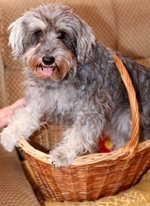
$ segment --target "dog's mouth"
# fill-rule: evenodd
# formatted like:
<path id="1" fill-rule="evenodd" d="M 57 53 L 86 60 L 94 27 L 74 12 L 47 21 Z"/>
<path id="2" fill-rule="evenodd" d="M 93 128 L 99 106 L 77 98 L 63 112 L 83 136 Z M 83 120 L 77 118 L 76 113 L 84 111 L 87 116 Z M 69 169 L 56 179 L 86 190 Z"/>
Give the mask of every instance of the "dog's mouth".
<path id="1" fill-rule="evenodd" d="M 53 72 L 57 69 L 57 65 L 53 64 L 55 65 L 47 65 L 49 66 L 41 64 L 39 66 L 41 69 L 42 74 L 46 77 L 48 77 L 52 76 Z"/>

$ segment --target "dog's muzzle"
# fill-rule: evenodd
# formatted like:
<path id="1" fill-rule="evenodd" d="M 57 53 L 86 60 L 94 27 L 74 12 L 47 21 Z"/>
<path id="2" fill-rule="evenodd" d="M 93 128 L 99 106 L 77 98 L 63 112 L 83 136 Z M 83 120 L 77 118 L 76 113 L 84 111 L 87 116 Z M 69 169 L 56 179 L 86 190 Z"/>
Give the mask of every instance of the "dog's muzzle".
<path id="1" fill-rule="evenodd" d="M 43 75 L 48 77 L 49 75 L 49 78 L 57 67 L 55 63 L 55 58 L 52 56 L 43 56 L 42 59 L 42 63 L 40 65 Z"/>

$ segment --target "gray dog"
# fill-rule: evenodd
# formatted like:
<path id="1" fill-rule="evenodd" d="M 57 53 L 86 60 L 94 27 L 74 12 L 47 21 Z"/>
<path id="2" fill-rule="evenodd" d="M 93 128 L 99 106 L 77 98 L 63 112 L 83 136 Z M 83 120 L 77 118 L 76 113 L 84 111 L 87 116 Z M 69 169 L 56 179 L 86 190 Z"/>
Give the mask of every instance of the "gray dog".
<path id="1" fill-rule="evenodd" d="M 59 4 L 46 4 L 27 12 L 22 16 L 10 25 L 9 29 L 11 30 L 9 41 L 13 51 L 13 55 L 18 58 L 21 58 L 26 67 L 24 69 L 26 76 L 27 93 L 26 95 L 27 105 L 16 110 L 7 128 L 5 128 L 1 134 L 1 143 L 8 151 L 12 151 L 21 136 L 26 139 L 30 137 L 32 133 L 40 127 L 41 121 L 45 116 L 48 122 L 54 115 L 60 114 L 69 118 L 73 123 L 70 127 L 64 134 L 61 142 L 55 149 L 50 152 L 50 158 L 57 167 L 70 165 L 77 156 L 86 153 L 91 153 L 97 150 L 99 138 L 102 137 L 103 131 L 111 137 L 117 148 L 122 146 L 127 142 L 130 137 L 131 119 L 130 109 L 126 90 L 118 71 L 114 63 L 113 56 L 115 52 L 105 48 L 101 44 L 97 43 L 90 27 L 66 6 Z M 135 87 L 139 104 L 141 126 L 140 131 L 140 135 L 143 139 L 147 139 L 150 134 L 150 70 L 149 70 L 138 64 L 128 58 L 118 54 L 127 68 Z"/>

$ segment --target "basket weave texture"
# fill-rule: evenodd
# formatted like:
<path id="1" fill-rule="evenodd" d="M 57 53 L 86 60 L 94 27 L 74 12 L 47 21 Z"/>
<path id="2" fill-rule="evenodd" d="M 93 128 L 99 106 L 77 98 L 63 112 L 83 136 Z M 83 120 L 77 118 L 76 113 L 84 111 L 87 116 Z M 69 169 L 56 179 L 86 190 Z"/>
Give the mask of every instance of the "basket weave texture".
<path id="1" fill-rule="evenodd" d="M 124 147 L 109 153 L 99 153 L 82 156 L 75 159 L 72 165 L 68 167 L 56 168 L 50 162 L 49 155 L 35 148 L 25 140 L 21 138 L 19 145 L 24 152 L 34 175 L 37 184 L 43 197 L 47 201 L 51 200 L 64 201 L 74 201 L 95 200 L 101 197 L 115 194 L 130 187 L 136 183 L 147 170 L 150 166 L 150 139 L 142 143 L 139 143 L 139 118 L 138 105 L 135 92 L 130 78 L 127 71 L 122 62 L 117 56 L 114 56 L 114 60 L 128 93 L 132 116 L 132 124 L 131 139 Z M 55 125 L 54 128 L 51 124 L 49 130 L 45 129 L 43 135 L 37 135 L 41 145 L 43 143 L 42 147 L 46 147 L 47 149 L 56 142 L 54 133 L 60 134 L 62 129 Z"/>

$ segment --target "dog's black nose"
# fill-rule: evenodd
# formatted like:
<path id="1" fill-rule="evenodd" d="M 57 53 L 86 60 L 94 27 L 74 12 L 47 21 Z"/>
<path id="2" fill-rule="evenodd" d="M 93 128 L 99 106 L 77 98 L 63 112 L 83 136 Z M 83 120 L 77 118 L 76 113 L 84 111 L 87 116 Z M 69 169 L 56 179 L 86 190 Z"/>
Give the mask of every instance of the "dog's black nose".
<path id="1" fill-rule="evenodd" d="M 43 55 L 42 60 L 45 65 L 51 65 L 55 62 L 55 58 L 52 56 L 44 56 Z"/>

